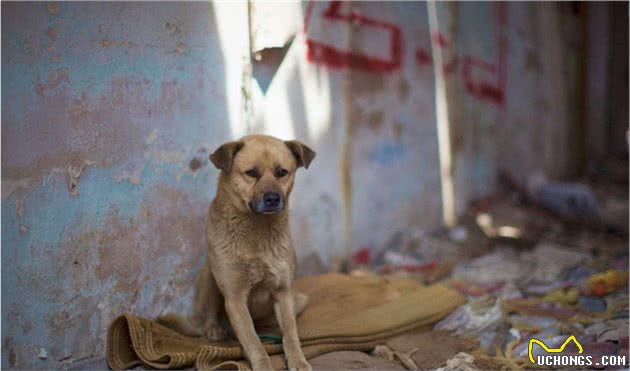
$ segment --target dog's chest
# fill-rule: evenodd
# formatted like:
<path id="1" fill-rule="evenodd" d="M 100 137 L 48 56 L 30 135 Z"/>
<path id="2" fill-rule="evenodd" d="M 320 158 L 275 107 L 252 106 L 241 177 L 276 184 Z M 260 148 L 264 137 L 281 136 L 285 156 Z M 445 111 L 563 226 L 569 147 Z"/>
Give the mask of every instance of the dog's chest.
<path id="1" fill-rule="evenodd" d="M 235 268 L 247 275 L 252 286 L 259 286 L 272 288 L 276 288 L 287 284 L 290 278 L 290 267 L 287 261 L 277 256 L 257 255 L 249 256 L 243 253 L 237 263 Z"/>

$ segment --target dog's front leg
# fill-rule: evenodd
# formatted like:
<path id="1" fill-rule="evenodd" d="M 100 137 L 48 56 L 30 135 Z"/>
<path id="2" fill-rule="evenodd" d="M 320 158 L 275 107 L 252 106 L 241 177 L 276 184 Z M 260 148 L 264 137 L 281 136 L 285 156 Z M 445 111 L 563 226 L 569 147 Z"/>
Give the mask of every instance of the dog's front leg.
<path id="1" fill-rule="evenodd" d="M 245 353 L 246 357 L 254 370 L 264 370 L 266 371 L 273 370 L 270 358 L 264 348 L 256 333 L 252 318 L 247 306 L 247 292 L 243 293 L 235 294 L 225 298 L 225 306 L 228 318 L 237 337 Z"/>
<path id="2" fill-rule="evenodd" d="M 280 326 L 283 336 L 283 347 L 287 361 L 289 370 L 313 370 L 307 361 L 301 348 L 296 322 L 296 317 L 294 307 L 294 302 L 289 288 L 278 290 L 275 294 L 275 298 L 276 302 L 274 306 L 277 321 Z"/>

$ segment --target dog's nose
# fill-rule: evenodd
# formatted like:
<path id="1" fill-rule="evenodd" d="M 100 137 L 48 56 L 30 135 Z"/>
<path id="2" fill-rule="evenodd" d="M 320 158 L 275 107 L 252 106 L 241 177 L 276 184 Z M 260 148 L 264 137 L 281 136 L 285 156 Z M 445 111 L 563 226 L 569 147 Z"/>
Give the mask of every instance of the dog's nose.
<path id="1" fill-rule="evenodd" d="M 278 206 L 280 202 L 280 197 L 279 193 L 275 192 L 265 192 L 263 196 L 263 200 L 265 207 L 274 208 Z"/>

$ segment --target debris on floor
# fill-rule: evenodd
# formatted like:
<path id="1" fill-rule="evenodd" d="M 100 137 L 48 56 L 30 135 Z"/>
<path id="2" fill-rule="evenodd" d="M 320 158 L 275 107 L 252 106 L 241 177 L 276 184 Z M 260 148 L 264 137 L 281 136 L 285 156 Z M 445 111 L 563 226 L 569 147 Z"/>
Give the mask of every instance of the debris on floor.
<path id="1" fill-rule="evenodd" d="M 452 358 L 447 361 L 445 367 L 440 367 L 434 371 L 476 371 L 479 369 L 474 366 L 474 357 L 466 353 L 460 352 Z"/>
<path id="2" fill-rule="evenodd" d="M 407 336 L 404 341 L 392 340 L 378 347 L 373 354 L 398 363 L 409 369 L 457 370 L 498 369 L 530 369 L 541 368 L 529 361 L 530 339 L 538 339 L 550 348 L 562 347 L 572 335 L 583 347 L 583 352 L 598 360 L 605 355 L 628 355 L 628 273 L 628 227 L 628 202 L 627 183 L 624 190 L 601 192 L 601 186 L 572 183 L 556 183 L 541 179 L 518 196 L 508 192 L 490 196 L 474 204 L 459 226 L 449 231 L 427 231 L 416 229 L 396 232 L 385 245 L 376 250 L 364 249 L 355 257 L 355 266 L 361 270 L 387 275 L 404 275 L 426 283 L 441 282 L 464 294 L 468 301 L 434 326 L 433 331 Z M 444 340 L 473 341 L 476 346 L 458 347 Z M 545 354 L 545 349 L 535 344 L 530 348 L 533 355 Z M 579 351 L 574 344 L 565 344 L 567 354 Z M 614 200 L 606 198 L 608 194 L 614 195 Z M 594 364 L 590 368 L 603 368 Z"/>
<path id="3" fill-rule="evenodd" d="M 478 343 L 474 339 L 466 338 L 444 331 L 438 331 L 426 332 L 420 332 L 401 335 L 389 340 L 383 346 L 392 354 L 387 358 L 398 360 L 409 369 L 433 369 L 443 365 L 446 361 L 460 352 L 469 352 L 478 348 Z M 379 355 L 378 346 L 375 352 Z"/>
<path id="4" fill-rule="evenodd" d="M 308 360 L 314 370 L 355 370 L 359 369 L 370 370 L 406 370 L 404 366 L 393 360 L 388 360 L 378 356 L 372 356 L 363 352 L 355 351 L 338 351 L 321 355 Z"/>

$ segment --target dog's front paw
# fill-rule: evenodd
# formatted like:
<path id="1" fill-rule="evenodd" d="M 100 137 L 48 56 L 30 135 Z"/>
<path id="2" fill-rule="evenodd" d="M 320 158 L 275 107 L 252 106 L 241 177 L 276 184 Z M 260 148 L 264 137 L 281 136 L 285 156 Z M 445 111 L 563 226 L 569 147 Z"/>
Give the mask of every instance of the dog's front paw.
<path id="1" fill-rule="evenodd" d="M 312 367 L 311 366 L 303 356 L 302 358 L 295 360 L 288 360 L 288 366 L 289 370 L 293 371 L 297 370 L 298 371 L 312 371 Z"/>
<path id="2" fill-rule="evenodd" d="M 262 371 L 272 371 L 274 370 L 272 366 L 271 360 L 269 356 L 265 354 L 265 355 L 259 358 L 253 359 L 250 361 L 252 366 L 252 369 L 255 371 L 261 370 Z"/>
<path id="3" fill-rule="evenodd" d="M 221 325 L 217 323 L 213 323 L 206 326 L 206 338 L 211 341 L 219 341 L 223 340 L 227 337 L 227 333 L 225 329 Z"/>

